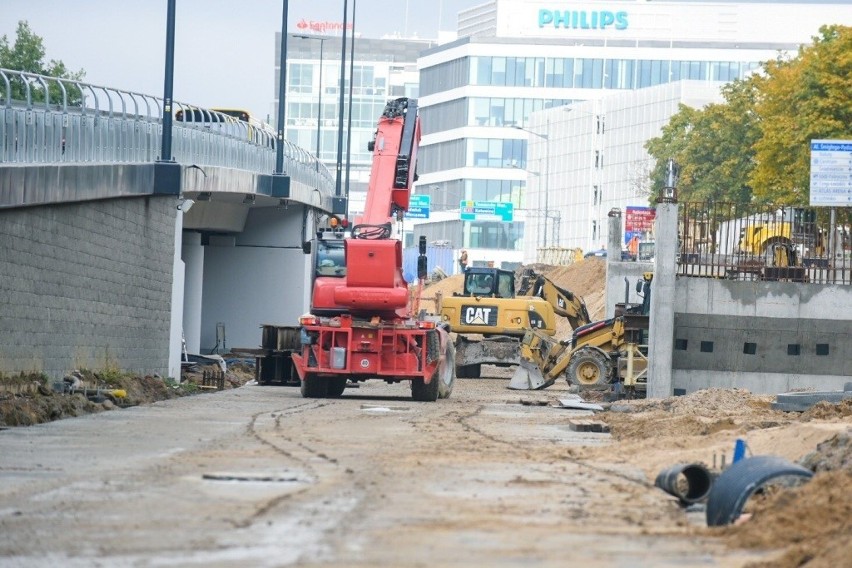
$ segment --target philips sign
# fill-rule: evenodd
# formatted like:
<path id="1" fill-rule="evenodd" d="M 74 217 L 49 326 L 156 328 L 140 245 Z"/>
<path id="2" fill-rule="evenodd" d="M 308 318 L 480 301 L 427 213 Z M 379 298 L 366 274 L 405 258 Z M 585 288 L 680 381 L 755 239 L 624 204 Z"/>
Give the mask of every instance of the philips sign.
<path id="1" fill-rule="evenodd" d="M 628 28 L 628 13 L 623 11 L 616 12 L 608 11 L 587 11 L 567 10 L 563 11 L 544 9 L 540 9 L 538 13 L 538 25 L 540 29 L 550 25 L 555 28 L 578 29 L 596 29 L 603 30 L 609 28 L 613 28 L 617 30 L 622 30 Z"/>

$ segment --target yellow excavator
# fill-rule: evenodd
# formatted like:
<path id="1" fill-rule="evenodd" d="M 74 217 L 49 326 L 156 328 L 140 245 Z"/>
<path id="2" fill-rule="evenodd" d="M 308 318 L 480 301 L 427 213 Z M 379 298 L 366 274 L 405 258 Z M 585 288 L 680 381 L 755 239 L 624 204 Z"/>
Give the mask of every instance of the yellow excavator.
<path id="1" fill-rule="evenodd" d="M 460 378 L 480 377 L 482 363 L 503 366 L 520 364 L 520 342 L 527 332 L 533 330 L 549 338 L 556 333 L 556 316 L 567 317 L 573 329 L 589 323 L 589 315 L 582 298 L 554 284 L 550 279 L 529 269 L 522 273 L 517 291 L 515 272 L 496 268 L 472 267 L 466 271 L 462 291 L 442 299 L 439 308 L 441 318 L 456 335 L 456 376 Z"/>
<path id="2" fill-rule="evenodd" d="M 623 387 L 629 395 L 645 388 L 647 380 L 646 376 L 647 366 L 646 352 L 649 309 L 650 311 L 652 273 L 646 272 L 637 284 L 637 292 L 644 298 L 641 304 L 618 304 L 614 318 L 599 321 L 576 327 L 570 340 L 561 341 L 532 329 L 526 333 L 521 343 L 521 361 L 510 383 L 510 388 L 521 390 L 532 390 L 545 388 L 553 384 L 563 374 L 569 383 L 583 389 L 603 389 L 614 388 L 619 392 Z"/>

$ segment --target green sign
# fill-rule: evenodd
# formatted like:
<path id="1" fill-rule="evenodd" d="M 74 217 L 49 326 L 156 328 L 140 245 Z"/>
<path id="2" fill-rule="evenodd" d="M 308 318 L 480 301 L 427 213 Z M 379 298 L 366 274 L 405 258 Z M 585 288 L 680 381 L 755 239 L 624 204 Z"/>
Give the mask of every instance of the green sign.
<path id="1" fill-rule="evenodd" d="M 488 221 L 513 222 L 513 203 L 463 200 L 460 203 L 460 219 L 464 221 Z"/>

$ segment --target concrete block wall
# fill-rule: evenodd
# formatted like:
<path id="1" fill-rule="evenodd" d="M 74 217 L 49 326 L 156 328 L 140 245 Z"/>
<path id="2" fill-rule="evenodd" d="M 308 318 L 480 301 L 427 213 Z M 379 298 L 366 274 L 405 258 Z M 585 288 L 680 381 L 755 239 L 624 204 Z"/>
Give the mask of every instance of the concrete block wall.
<path id="1" fill-rule="evenodd" d="M 852 343 L 852 287 L 839 285 L 801 284 L 782 282 L 750 282 L 678 277 L 676 289 L 673 358 L 673 388 L 687 392 L 712 387 L 741 387 L 756 393 L 773 394 L 799 388 L 814 388 L 826 390 L 841 390 L 852 374 Z"/>
<path id="2" fill-rule="evenodd" d="M 36 371 L 58 378 L 74 368 L 101 369 L 110 366 L 125 370 L 166 375 L 168 370 L 176 207 L 174 197 L 148 196 L 28 208 L 0 209 L 0 372 L 7 374 Z"/>
<path id="3" fill-rule="evenodd" d="M 654 272 L 650 324 L 648 397 L 660 397 L 687 393 L 709 388 L 743 388 L 759 394 L 773 394 L 799 389 L 840 390 L 852 377 L 852 287 L 845 285 L 828 285 L 762 281 L 749 282 L 682 276 L 676 276 L 678 209 L 674 203 L 659 203 L 655 225 L 657 252 L 654 264 L 620 262 L 621 214 L 614 210 L 609 216 L 607 283 L 607 318 L 613 314 L 615 304 L 624 297 L 624 279 L 633 280 L 649 269 Z"/>

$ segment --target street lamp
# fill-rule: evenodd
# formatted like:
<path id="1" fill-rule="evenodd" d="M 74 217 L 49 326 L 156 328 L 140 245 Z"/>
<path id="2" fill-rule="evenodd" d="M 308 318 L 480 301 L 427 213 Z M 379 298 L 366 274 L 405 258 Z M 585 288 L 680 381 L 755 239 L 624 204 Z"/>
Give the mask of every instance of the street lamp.
<path id="1" fill-rule="evenodd" d="M 544 208 L 545 210 L 543 232 L 543 248 L 547 248 L 548 244 L 548 222 L 549 216 L 547 213 L 549 210 L 549 174 L 550 152 L 550 137 L 548 133 L 540 133 L 514 124 L 513 128 L 524 131 L 530 134 L 537 136 L 545 141 L 545 158 L 544 185 L 543 189 L 545 200 Z M 546 120 L 546 129 L 549 133 L 550 127 L 550 120 Z"/>
<path id="2" fill-rule="evenodd" d="M 292 35 L 296 38 L 311 40 L 318 40 L 320 44 L 319 75 L 319 89 L 318 102 L 317 125 L 316 158 L 317 161 L 316 166 L 317 172 L 319 169 L 320 156 L 321 148 L 321 134 L 322 110 L 322 97 L 323 63 L 323 53 L 324 41 L 330 38 L 320 36 L 298 35 Z"/>

